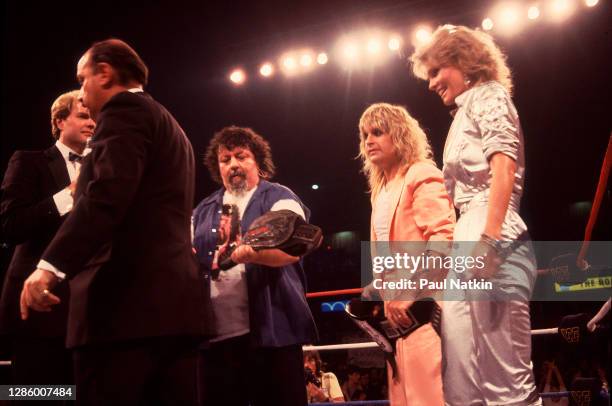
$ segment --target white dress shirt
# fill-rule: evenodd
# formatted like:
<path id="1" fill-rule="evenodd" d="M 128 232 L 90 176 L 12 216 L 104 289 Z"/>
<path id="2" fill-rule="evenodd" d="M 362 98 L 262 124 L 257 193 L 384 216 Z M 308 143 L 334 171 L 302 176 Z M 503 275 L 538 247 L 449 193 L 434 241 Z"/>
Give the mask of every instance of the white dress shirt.
<path id="1" fill-rule="evenodd" d="M 71 152 L 78 155 L 85 156 L 92 150 L 86 147 L 82 154 L 78 154 L 70 148 L 58 140 L 55 144 L 56 147 L 60 152 L 65 162 L 70 181 L 71 183 L 77 180 L 81 167 L 81 163 L 76 161 L 69 161 L 69 155 Z M 73 198 L 69 188 L 67 187 L 53 195 L 53 199 L 57 208 L 59 215 L 63 216 L 70 212 L 73 207 Z M 54 273 L 58 278 L 63 279 L 65 278 L 65 274 L 60 271 L 51 264 L 41 259 L 36 267 L 47 270 Z"/>
<path id="2" fill-rule="evenodd" d="M 81 163 L 76 161 L 69 161 L 69 153 L 80 155 L 62 143 L 58 140 L 55 145 L 64 159 L 69 177 L 71 183 L 76 181 L 81 167 Z M 66 187 L 52 196 L 60 216 L 63 216 L 69 212 L 72 208 L 73 202 L 72 196 L 68 187 Z M 83 152 L 82 156 L 89 154 L 89 148 L 86 148 Z"/>

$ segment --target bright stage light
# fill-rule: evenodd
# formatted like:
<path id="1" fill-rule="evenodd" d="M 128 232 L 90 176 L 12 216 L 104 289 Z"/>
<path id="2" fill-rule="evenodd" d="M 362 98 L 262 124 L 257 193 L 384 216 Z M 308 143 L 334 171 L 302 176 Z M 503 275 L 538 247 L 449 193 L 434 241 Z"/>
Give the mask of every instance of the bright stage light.
<path id="1" fill-rule="evenodd" d="M 489 28 L 485 27 L 485 20 L 482 27 L 489 30 L 493 28 L 493 19 L 495 22 L 495 28 L 496 32 L 502 35 L 511 35 L 516 33 L 522 29 L 525 22 L 526 21 L 520 17 L 524 12 L 521 5 L 513 2 L 504 2 L 495 7 L 490 13 L 492 18 L 491 23 L 487 23 Z"/>
<path id="2" fill-rule="evenodd" d="M 306 68 L 310 67 L 313 63 L 313 59 L 312 55 L 308 54 L 303 54 L 300 58 L 300 65 L 305 68 Z"/>
<path id="3" fill-rule="evenodd" d="M 288 56 L 284 58 L 282 63 L 284 68 L 287 72 L 294 72 L 297 67 L 297 63 L 294 57 L 290 56 Z"/>
<path id="4" fill-rule="evenodd" d="M 314 184 L 310 187 L 314 190 L 318 190 L 319 189 L 319 185 L 315 184 Z"/>
<path id="5" fill-rule="evenodd" d="M 414 46 L 424 44 L 430 41 L 431 40 L 432 32 L 431 28 L 427 26 L 419 26 L 414 32 L 413 36 L 414 40 Z"/>
<path id="6" fill-rule="evenodd" d="M 372 38 L 368 40 L 367 45 L 367 49 L 368 53 L 373 54 L 377 54 L 381 52 L 382 47 L 379 39 L 375 38 Z"/>
<path id="7" fill-rule="evenodd" d="M 401 44 L 398 36 L 390 34 L 375 28 L 366 28 L 346 35 L 340 39 L 335 48 L 338 57 L 338 61 L 344 68 L 351 71 L 356 70 L 370 70 L 387 62 L 393 54 L 386 50 L 388 39 L 392 38 L 391 47 L 392 50 L 400 49 Z"/>
<path id="8" fill-rule="evenodd" d="M 270 63 L 265 63 L 262 65 L 261 66 L 259 71 L 262 76 L 267 77 L 271 76 L 273 74 L 274 70 L 273 65 Z"/>
<path id="9" fill-rule="evenodd" d="M 354 39 L 346 39 L 341 41 L 338 47 L 338 54 L 340 58 L 340 61 L 344 68 L 348 68 L 352 69 L 356 67 L 356 64 L 359 57 L 360 51 Z"/>
<path id="10" fill-rule="evenodd" d="M 538 6 L 530 6 L 528 10 L 528 17 L 530 20 L 534 20 L 538 18 L 540 15 L 540 11 Z"/>
<path id="11" fill-rule="evenodd" d="M 315 62 L 315 53 L 310 49 L 304 48 L 302 49 L 297 49 L 291 50 L 282 54 L 278 61 L 278 64 L 285 75 L 292 76 L 310 71 L 314 68 Z"/>
<path id="12" fill-rule="evenodd" d="M 392 51 L 397 51 L 400 49 L 401 45 L 401 37 L 400 37 L 396 35 L 390 38 L 388 42 L 388 48 Z"/>
<path id="13" fill-rule="evenodd" d="M 585 0 L 585 5 L 588 7 L 593 7 L 599 3 L 599 0 Z"/>
<path id="14" fill-rule="evenodd" d="M 574 11 L 575 7 L 575 3 L 570 0 L 552 0 L 549 4 L 549 10 L 551 15 L 554 20 L 558 21 L 562 21 L 569 17 Z"/>
<path id="15" fill-rule="evenodd" d="M 348 42 L 343 45 L 342 49 L 342 53 L 346 60 L 353 61 L 357 58 L 359 52 L 358 48 L 356 44 L 351 42 Z"/>
<path id="16" fill-rule="evenodd" d="M 519 20 L 519 12 L 518 7 L 509 5 L 504 7 L 504 8 L 500 10 L 500 25 L 507 26 L 513 26 L 517 24 Z"/>
<path id="17" fill-rule="evenodd" d="M 485 18 L 482 22 L 482 27 L 483 29 L 488 31 L 492 29 L 494 25 L 493 22 L 494 21 L 490 18 Z"/>
<path id="18" fill-rule="evenodd" d="M 244 83 L 246 79 L 246 75 L 244 71 L 240 69 L 236 69 L 231 72 L 231 73 L 229 77 L 232 82 L 237 85 L 240 85 Z"/>
<path id="19" fill-rule="evenodd" d="M 328 57 L 326 53 L 322 52 L 317 55 L 317 63 L 321 65 L 323 65 L 327 64 L 328 60 Z"/>

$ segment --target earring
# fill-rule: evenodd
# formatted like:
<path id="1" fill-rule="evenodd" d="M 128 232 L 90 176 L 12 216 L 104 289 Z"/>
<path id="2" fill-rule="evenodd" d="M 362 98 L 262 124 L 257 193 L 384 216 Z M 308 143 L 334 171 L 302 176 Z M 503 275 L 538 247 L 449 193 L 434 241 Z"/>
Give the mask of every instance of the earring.
<path id="1" fill-rule="evenodd" d="M 471 80 L 469 78 L 465 77 L 464 78 L 464 84 L 469 87 L 471 84 Z"/>

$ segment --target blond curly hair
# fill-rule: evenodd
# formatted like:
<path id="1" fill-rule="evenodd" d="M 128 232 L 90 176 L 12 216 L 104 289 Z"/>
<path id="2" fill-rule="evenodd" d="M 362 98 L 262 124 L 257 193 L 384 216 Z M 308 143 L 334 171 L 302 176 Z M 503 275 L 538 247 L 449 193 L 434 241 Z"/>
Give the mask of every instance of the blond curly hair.
<path id="1" fill-rule="evenodd" d="M 371 129 L 376 128 L 390 135 L 400 166 L 400 174 L 405 173 L 413 163 L 421 161 L 429 161 L 435 165 L 432 159 L 432 150 L 425 133 L 421 128 L 417 120 L 412 117 L 404 107 L 385 103 L 376 103 L 368 107 L 362 115 L 359 122 L 360 148 L 359 156 L 363 163 L 363 172 L 368 179 L 371 194 L 376 195 L 385 182 L 384 172 L 381 168 L 373 164 L 368 158 L 366 152 L 366 142 L 367 134 Z"/>
<path id="2" fill-rule="evenodd" d="M 474 84 L 493 80 L 501 83 L 510 94 L 513 88 L 511 72 L 506 62 L 506 57 L 488 33 L 463 26 L 444 25 L 437 28 L 432 35 L 431 40 L 417 47 L 410 58 L 414 75 L 421 79 L 427 80 L 429 69 L 450 66 L 457 68 Z"/>

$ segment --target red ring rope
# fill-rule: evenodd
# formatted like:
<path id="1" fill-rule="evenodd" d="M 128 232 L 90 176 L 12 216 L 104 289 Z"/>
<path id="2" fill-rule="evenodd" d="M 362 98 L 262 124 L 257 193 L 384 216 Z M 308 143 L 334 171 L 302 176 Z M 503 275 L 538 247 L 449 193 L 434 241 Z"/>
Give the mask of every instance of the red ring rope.
<path id="1" fill-rule="evenodd" d="M 324 297 L 340 295 L 344 295 L 359 294 L 363 291 L 363 288 L 353 288 L 351 289 L 347 289 L 328 291 L 315 292 L 307 293 L 306 296 L 307 298 Z"/>
<path id="2" fill-rule="evenodd" d="M 601 204 L 612 164 L 612 134 L 611 134 L 602 166 L 598 184 L 591 211 L 585 231 L 584 240 L 577 259 L 577 264 L 579 267 L 582 265 L 588 249 L 592 234 Z"/>

